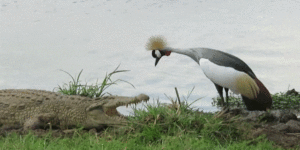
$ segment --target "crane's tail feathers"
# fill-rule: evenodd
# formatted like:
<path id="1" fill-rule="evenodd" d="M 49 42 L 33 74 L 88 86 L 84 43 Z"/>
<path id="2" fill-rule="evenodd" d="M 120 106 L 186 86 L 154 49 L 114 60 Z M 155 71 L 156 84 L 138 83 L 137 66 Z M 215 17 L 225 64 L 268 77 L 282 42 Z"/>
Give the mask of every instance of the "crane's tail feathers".
<path id="1" fill-rule="evenodd" d="M 160 36 L 151 36 L 146 44 L 146 47 L 145 45 L 146 50 L 160 50 L 164 49 L 167 45 L 166 39 L 162 36 L 158 35 Z"/>
<path id="2" fill-rule="evenodd" d="M 256 98 L 252 99 L 251 99 L 247 97 L 242 95 L 243 100 L 248 110 L 266 110 L 271 108 L 272 104 L 272 98 L 269 92 L 265 86 L 263 85 L 261 81 L 256 78 L 257 79 L 254 79 L 258 87 L 259 87 L 260 91 Z"/>
<path id="3" fill-rule="evenodd" d="M 254 79 L 252 79 L 249 75 L 245 74 L 243 74 L 239 76 L 236 81 L 237 88 L 239 93 L 244 96 L 250 99 L 258 98 L 257 97 L 257 96 L 259 92 L 259 87 Z"/>
<path id="4" fill-rule="evenodd" d="M 256 78 L 255 80 L 257 84 L 260 89 L 260 91 L 258 95 L 257 94 L 257 99 L 262 99 L 260 100 L 265 101 L 265 103 L 271 103 L 272 105 L 272 99 L 271 95 L 268 90 L 263 84 L 261 81 Z"/>

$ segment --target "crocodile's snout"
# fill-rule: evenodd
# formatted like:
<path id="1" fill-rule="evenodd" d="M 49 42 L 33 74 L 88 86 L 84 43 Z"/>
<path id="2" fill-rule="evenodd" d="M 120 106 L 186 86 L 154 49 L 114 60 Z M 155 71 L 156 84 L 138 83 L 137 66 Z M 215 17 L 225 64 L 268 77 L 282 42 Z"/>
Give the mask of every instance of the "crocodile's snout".
<path id="1" fill-rule="evenodd" d="M 135 98 L 140 101 L 144 101 L 142 100 L 146 101 L 144 100 L 148 101 L 149 100 L 149 96 L 144 94 L 141 94 L 135 97 Z"/>

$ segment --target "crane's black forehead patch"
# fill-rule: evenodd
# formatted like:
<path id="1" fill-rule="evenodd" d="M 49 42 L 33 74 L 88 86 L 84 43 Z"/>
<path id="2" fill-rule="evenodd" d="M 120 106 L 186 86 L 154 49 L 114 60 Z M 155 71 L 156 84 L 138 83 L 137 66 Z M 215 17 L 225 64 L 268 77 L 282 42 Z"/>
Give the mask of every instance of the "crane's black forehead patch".
<path id="1" fill-rule="evenodd" d="M 152 50 L 152 54 L 153 58 L 157 58 L 156 53 L 155 55 L 155 50 Z"/>

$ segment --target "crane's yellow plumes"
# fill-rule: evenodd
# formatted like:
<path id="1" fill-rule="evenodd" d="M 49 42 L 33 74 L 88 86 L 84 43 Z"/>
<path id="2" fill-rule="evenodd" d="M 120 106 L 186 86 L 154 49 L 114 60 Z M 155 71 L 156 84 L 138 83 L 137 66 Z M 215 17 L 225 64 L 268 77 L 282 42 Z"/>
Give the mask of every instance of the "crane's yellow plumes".
<path id="1" fill-rule="evenodd" d="M 236 85 L 239 92 L 244 96 L 250 99 L 255 99 L 259 93 L 259 89 L 260 90 L 257 84 L 250 76 L 245 73 L 241 75 L 236 79 Z"/>
<path id="2" fill-rule="evenodd" d="M 166 39 L 162 36 L 151 36 L 148 41 L 145 47 L 148 50 L 160 50 L 164 49 L 167 45 Z"/>

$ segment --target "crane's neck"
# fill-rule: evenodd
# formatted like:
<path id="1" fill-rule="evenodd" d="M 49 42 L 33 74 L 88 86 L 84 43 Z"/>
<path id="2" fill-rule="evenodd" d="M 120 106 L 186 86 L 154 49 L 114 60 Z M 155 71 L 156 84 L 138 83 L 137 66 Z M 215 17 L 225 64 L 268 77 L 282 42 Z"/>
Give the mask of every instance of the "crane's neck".
<path id="1" fill-rule="evenodd" d="M 165 50 L 173 52 L 180 54 L 186 55 L 190 57 L 199 64 L 199 61 L 202 56 L 202 51 L 193 49 L 179 49 L 168 47 L 166 47 Z"/>

